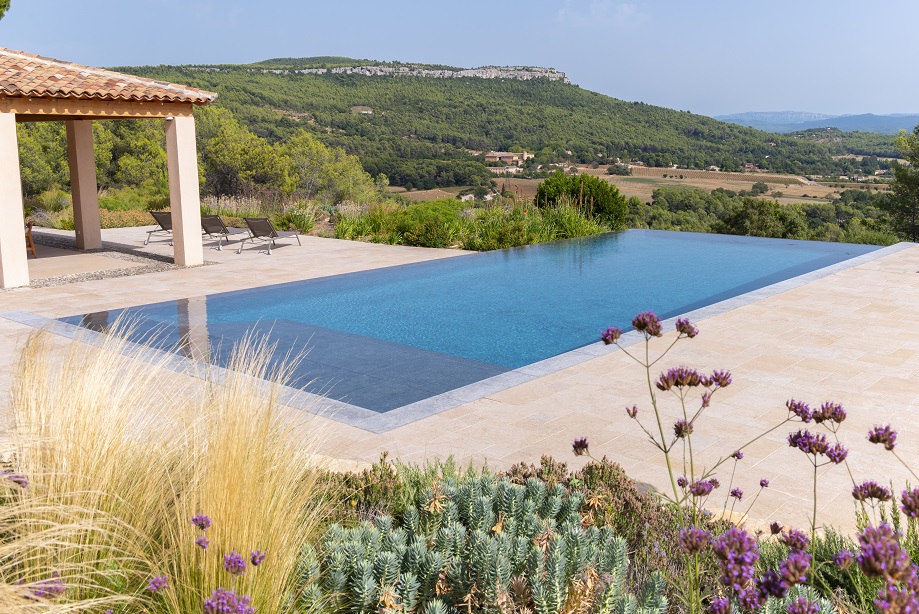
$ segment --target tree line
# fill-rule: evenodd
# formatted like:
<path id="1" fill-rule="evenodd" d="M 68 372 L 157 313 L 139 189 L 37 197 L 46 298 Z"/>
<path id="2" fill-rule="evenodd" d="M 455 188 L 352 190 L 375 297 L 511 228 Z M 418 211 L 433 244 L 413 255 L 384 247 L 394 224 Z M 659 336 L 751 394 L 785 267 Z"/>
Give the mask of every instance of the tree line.
<path id="1" fill-rule="evenodd" d="M 371 177 L 363 168 L 359 159 L 342 148 L 326 145 L 305 129 L 293 131 L 283 140 L 271 140 L 254 133 L 227 109 L 218 107 L 204 107 L 195 110 L 197 147 L 199 156 L 202 193 L 206 195 L 232 196 L 255 189 L 274 190 L 288 197 L 332 203 L 345 201 L 364 202 L 375 199 L 388 180 L 385 176 Z M 164 129 L 160 120 L 110 120 L 93 122 L 93 135 L 98 186 L 100 190 L 142 185 L 154 193 L 168 193 Z M 23 190 L 27 197 L 69 184 L 65 129 L 62 122 L 19 123 L 17 127 Z"/>

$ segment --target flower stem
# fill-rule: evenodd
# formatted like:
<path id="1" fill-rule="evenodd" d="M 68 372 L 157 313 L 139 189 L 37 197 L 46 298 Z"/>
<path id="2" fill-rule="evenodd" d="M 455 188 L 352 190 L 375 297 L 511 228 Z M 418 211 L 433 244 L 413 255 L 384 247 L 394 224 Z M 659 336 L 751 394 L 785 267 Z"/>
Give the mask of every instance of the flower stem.
<path id="1" fill-rule="evenodd" d="M 649 357 L 650 352 L 649 349 L 650 341 L 646 338 L 645 345 L 645 363 L 646 377 L 650 396 L 661 439 L 662 446 L 666 446 L 666 438 L 664 432 L 651 377 L 651 365 Z M 675 504 L 679 500 L 679 496 L 676 482 L 668 449 L 664 449 L 664 454 L 670 480 L 674 496 L 673 500 Z"/>

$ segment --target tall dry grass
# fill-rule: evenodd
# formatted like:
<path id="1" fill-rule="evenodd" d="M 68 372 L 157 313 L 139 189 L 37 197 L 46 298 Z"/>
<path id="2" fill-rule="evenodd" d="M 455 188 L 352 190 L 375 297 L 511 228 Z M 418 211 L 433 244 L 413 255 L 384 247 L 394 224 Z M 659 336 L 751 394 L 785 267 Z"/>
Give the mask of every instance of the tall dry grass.
<path id="1" fill-rule="evenodd" d="M 289 369 L 271 367 L 268 349 L 253 341 L 235 348 L 229 370 L 203 382 L 168 369 L 169 355 L 144 349 L 138 357 L 123 327 L 97 345 L 62 340 L 47 332 L 33 333 L 24 344 L 13 376 L 10 405 L 14 426 L 9 438 L 14 469 L 30 478 L 29 488 L 13 490 L 0 505 L 5 532 L 0 553 L 0 604 L 4 611 L 31 611 L 38 606 L 63 611 L 103 611 L 102 604 L 120 604 L 134 611 L 197 612 L 216 587 L 230 588 L 251 596 L 259 612 L 292 612 L 298 585 L 297 562 L 324 512 L 304 423 L 278 403 L 279 384 L 284 382 Z M 50 577 L 59 572 L 68 590 L 45 603 L 22 599 L 23 587 Z M 234 549 L 246 556 L 256 548 L 268 552 L 263 564 L 233 577 L 223 568 L 223 555 Z M 213 517 L 207 551 L 194 544 L 200 533 L 189 521 L 196 512 Z M 156 595 L 144 589 L 153 575 L 166 575 L 169 585 Z"/>

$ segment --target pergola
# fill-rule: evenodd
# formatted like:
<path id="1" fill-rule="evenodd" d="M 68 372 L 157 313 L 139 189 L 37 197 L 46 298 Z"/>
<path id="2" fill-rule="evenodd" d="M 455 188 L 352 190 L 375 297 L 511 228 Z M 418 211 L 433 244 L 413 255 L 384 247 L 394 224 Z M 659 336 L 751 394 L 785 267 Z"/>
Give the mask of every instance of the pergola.
<path id="1" fill-rule="evenodd" d="M 100 248 L 102 244 L 92 129 L 92 120 L 121 119 L 163 119 L 165 127 L 175 264 L 182 266 L 203 264 L 196 146 L 194 129 L 193 106 L 211 103 L 217 94 L 188 87 L 60 61 L 0 47 L 0 288 L 30 285 L 24 230 L 24 211 L 16 128 L 16 122 L 65 121 L 76 239 L 78 249 Z"/>

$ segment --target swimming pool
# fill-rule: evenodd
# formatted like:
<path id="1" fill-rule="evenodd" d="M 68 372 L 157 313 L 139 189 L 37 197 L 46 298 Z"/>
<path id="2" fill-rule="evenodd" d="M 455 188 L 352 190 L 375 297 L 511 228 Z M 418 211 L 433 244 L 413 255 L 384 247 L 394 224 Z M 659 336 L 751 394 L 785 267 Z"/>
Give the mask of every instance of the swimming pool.
<path id="1" fill-rule="evenodd" d="M 463 256 L 143 306 L 115 312 L 75 315 L 62 321 L 102 331 L 123 312 L 139 321 L 138 335 L 157 329 L 169 343 L 187 340 L 189 329 L 205 327 L 209 357 L 216 365 L 225 363 L 227 348 L 252 329 L 278 344 L 278 355 L 310 349 L 297 370 L 298 386 L 377 413 L 387 411 L 595 343 L 606 326 L 628 327 L 632 315 L 650 309 L 662 317 L 670 317 L 877 250 L 874 246 L 630 229 L 617 233 Z"/>

